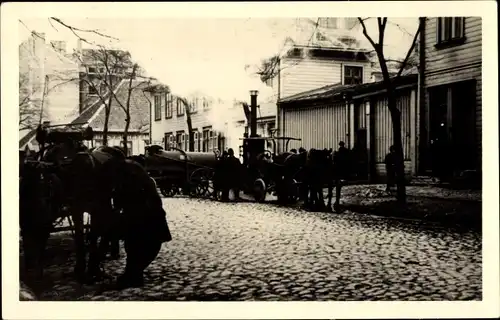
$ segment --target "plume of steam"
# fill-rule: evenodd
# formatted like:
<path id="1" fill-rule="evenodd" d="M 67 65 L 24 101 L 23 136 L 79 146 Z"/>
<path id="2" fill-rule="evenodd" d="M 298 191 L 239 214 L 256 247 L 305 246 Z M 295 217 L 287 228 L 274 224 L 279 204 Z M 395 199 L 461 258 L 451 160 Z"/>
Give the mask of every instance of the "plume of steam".
<path id="1" fill-rule="evenodd" d="M 241 143 L 239 139 L 243 137 L 244 129 L 244 125 L 238 125 L 238 121 L 243 120 L 244 116 L 243 109 L 240 104 L 232 101 L 222 100 L 224 101 L 218 100 L 220 101 L 215 101 L 210 109 L 207 113 L 207 117 L 213 129 L 223 134 L 226 140 L 226 148 L 233 148 L 237 154 L 238 148 Z"/>

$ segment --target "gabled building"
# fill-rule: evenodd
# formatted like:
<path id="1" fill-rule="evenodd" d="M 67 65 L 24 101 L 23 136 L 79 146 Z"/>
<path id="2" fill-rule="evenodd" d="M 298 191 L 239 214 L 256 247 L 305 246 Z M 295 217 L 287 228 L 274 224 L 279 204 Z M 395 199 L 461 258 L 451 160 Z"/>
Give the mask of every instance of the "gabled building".
<path id="1" fill-rule="evenodd" d="M 372 64 L 367 50 L 363 48 L 355 36 L 358 27 L 357 18 L 320 18 L 315 19 L 311 18 L 296 19 L 296 29 L 293 37 L 286 38 L 284 42 L 284 52 L 269 59 L 275 70 L 281 70 L 260 78 L 273 90 L 272 98 L 267 106 L 268 110 L 261 112 L 267 114 L 275 114 L 277 118 L 273 121 L 269 121 L 271 126 L 277 127 L 276 135 L 282 135 L 281 128 L 275 124 L 280 122 L 277 106 L 278 101 L 305 91 L 317 89 L 324 86 L 339 83 L 348 85 L 366 83 L 372 81 Z"/>
<path id="2" fill-rule="evenodd" d="M 448 174 L 458 174 L 463 171 L 472 170 L 481 171 L 482 111 L 482 25 L 481 17 L 435 17 L 430 18 L 422 18 L 424 28 L 420 40 L 422 46 L 420 60 L 422 74 L 420 104 L 420 152 L 419 171 L 423 173 L 430 172 L 440 157 L 447 164 Z"/>
<path id="3" fill-rule="evenodd" d="M 79 71 L 78 63 L 68 58 L 66 52 L 66 43 L 62 41 L 47 41 L 44 33 L 33 32 L 30 37 L 19 45 L 19 91 L 20 127 L 19 146 L 21 150 L 28 147 L 36 150 L 37 146 L 34 140 L 35 134 L 34 130 L 39 123 L 46 122 L 53 124 L 69 123 L 79 112 L 79 87 L 78 83 Z"/>

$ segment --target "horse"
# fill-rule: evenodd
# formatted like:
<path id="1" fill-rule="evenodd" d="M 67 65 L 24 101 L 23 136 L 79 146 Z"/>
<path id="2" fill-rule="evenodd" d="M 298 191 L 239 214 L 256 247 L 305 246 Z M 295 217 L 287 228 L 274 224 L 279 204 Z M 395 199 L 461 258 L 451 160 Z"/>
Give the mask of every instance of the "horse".
<path id="1" fill-rule="evenodd" d="M 55 220 L 62 217 L 71 216 L 74 226 L 74 234 L 76 257 L 74 272 L 79 282 L 91 283 L 102 278 L 104 274 L 100 268 L 102 253 L 97 243 L 98 237 L 111 238 L 111 234 L 114 216 L 111 204 L 113 189 L 113 181 L 110 174 L 119 162 L 125 160 L 125 156 L 116 149 L 109 147 L 99 147 L 91 152 L 81 144 L 70 141 L 65 141 L 51 144 L 46 148 L 42 147 L 36 161 L 22 163 L 20 175 L 20 224 L 26 263 L 28 269 L 37 263 L 41 265 L 44 250 Z M 90 230 L 88 235 L 89 247 L 89 259 L 87 263 L 84 233 L 84 211 L 92 216 Z M 41 267 L 40 275 L 44 272 Z"/>

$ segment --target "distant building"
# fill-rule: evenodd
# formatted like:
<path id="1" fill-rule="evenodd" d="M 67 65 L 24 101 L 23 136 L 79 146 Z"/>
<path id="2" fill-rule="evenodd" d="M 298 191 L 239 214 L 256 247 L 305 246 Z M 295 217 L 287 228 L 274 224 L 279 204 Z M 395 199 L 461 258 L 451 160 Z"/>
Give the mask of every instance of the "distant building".
<path id="1" fill-rule="evenodd" d="M 266 114 L 275 114 L 277 118 L 273 121 L 269 121 L 271 126 L 277 128 L 276 135 L 282 135 L 281 126 L 276 124 L 281 122 L 276 105 L 278 101 L 305 91 L 317 89 L 326 85 L 339 84 L 360 84 L 372 81 L 371 76 L 372 65 L 367 51 L 363 48 L 355 36 L 358 26 L 356 18 L 321 18 L 315 19 L 297 19 L 295 38 L 289 37 L 284 41 L 285 52 L 270 59 L 276 65 L 276 70 L 282 70 L 267 78 L 261 77 L 264 82 L 273 89 L 273 99 L 267 107 L 270 111 L 261 111 Z"/>
<path id="2" fill-rule="evenodd" d="M 174 147 L 182 150 L 189 151 L 189 132 L 187 122 L 187 112 L 190 113 L 193 132 L 194 144 L 194 151 L 199 152 L 211 152 L 217 150 L 223 150 L 225 146 L 224 130 L 226 121 L 214 118 L 213 108 L 224 103 L 219 99 L 214 98 L 199 92 L 193 93 L 185 98 L 190 107 L 187 110 L 180 97 L 172 93 L 169 88 L 162 86 L 154 86 L 148 90 L 148 96 L 152 103 L 152 109 L 150 117 L 151 127 L 151 143 L 163 146 L 166 149 Z"/>
<path id="3" fill-rule="evenodd" d="M 78 63 L 66 57 L 66 43 L 62 41 L 46 41 L 45 34 L 34 32 L 30 37 L 19 45 L 19 78 L 20 136 L 19 144 L 21 149 L 27 147 L 37 149 L 36 142 L 34 144 L 35 128 L 39 123 L 47 121 L 53 124 L 68 123 L 78 115 L 79 109 L 79 87 L 78 83 L 79 71 Z"/>
<path id="4" fill-rule="evenodd" d="M 145 145 L 149 143 L 149 126 L 150 102 L 144 91 L 148 86 L 147 82 L 137 78 L 130 81 L 132 66 L 130 54 L 126 51 L 118 50 L 82 49 L 79 40 L 75 54 L 67 54 L 64 50 L 64 42 L 54 41 L 49 45 L 42 46 L 44 37 L 34 37 L 36 44 L 26 44 L 25 47 L 44 48 L 35 50 L 36 59 L 46 61 L 42 68 L 29 68 L 38 60 L 24 58 L 30 63 L 24 63 L 20 69 L 20 73 L 28 69 L 29 79 L 41 79 L 45 78 L 45 82 L 29 80 L 39 87 L 43 85 L 47 86 L 47 79 L 56 78 L 63 83 L 57 89 L 45 96 L 44 111 L 48 115 L 43 119 L 51 124 L 58 124 L 71 123 L 74 127 L 83 126 L 91 126 L 95 132 L 94 139 L 88 143 L 88 147 L 96 147 L 103 144 L 103 136 L 106 106 L 112 95 L 108 126 L 108 145 L 124 145 L 125 120 L 126 114 L 123 108 L 126 107 L 130 88 L 130 115 L 131 119 L 127 137 L 127 147 L 129 155 L 143 153 Z M 37 143 L 34 141 L 35 131 L 33 130 L 20 140 L 20 148 L 24 149 L 28 144 L 31 149 L 38 149 Z M 107 64 L 103 63 L 107 59 L 112 62 Z M 33 89 L 32 92 L 39 92 Z"/>

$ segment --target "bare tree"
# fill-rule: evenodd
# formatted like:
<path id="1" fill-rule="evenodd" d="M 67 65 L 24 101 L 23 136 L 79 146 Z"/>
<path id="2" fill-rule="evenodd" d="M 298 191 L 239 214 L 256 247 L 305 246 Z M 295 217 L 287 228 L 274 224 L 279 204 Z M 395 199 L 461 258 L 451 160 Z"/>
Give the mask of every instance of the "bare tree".
<path id="1" fill-rule="evenodd" d="M 184 106 L 185 110 L 187 127 L 188 127 L 188 138 L 189 150 L 190 152 L 194 152 L 194 134 L 191 115 L 192 105 L 188 102 L 186 98 L 182 97 L 178 97 L 178 98 Z"/>
<path id="2" fill-rule="evenodd" d="M 403 71 L 411 60 L 412 53 L 416 45 L 419 34 L 423 25 L 419 23 L 418 28 L 415 34 L 411 45 L 403 61 L 400 62 L 399 70 L 394 78 L 390 76 L 388 68 L 388 63 L 390 59 L 386 59 L 384 52 L 384 44 L 386 27 L 389 19 L 385 17 L 377 18 L 378 34 L 378 43 L 368 34 L 365 22 L 368 18 L 363 18 L 359 17 L 358 20 L 361 25 L 363 30 L 363 34 L 372 46 L 377 56 L 383 76 L 383 82 L 386 92 L 387 100 L 393 126 L 393 143 L 396 153 L 396 168 L 397 200 L 402 203 L 406 203 L 406 193 L 404 173 L 404 159 L 401 129 L 401 112 L 398 108 L 396 99 L 395 84 L 399 79 Z"/>

